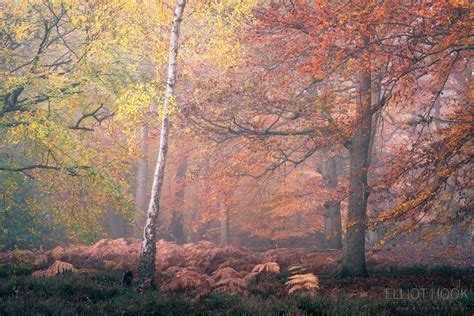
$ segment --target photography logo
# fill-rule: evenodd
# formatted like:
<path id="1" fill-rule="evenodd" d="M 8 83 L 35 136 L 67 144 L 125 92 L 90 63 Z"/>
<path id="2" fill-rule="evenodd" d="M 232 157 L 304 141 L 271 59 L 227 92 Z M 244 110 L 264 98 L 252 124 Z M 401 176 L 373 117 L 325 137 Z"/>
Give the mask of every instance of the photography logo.
<path id="1" fill-rule="evenodd" d="M 468 288 L 422 288 L 414 288 L 407 290 L 399 289 L 395 289 L 385 288 L 385 298 L 395 300 L 418 300 L 422 299 L 439 300 L 447 300 L 468 299 Z"/>

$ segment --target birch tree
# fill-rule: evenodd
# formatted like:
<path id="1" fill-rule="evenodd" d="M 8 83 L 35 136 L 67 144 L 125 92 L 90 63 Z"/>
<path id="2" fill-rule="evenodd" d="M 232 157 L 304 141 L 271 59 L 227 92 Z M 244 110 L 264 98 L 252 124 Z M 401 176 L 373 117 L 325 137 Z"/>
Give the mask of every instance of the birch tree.
<path id="1" fill-rule="evenodd" d="M 179 46 L 179 40 L 180 26 L 185 6 L 186 6 L 186 0 L 178 0 L 175 10 L 172 25 L 170 37 L 166 92 L 162 112 L 162 122 L 158 157 L 154 174 L 150 201 L 147 213 L 146 223 L 144 229 L 143 242 L 139 260 L 139 276 L 143 283 L 151 284 L 155 269 L 156 245 L 157 225 L 161 194 L 165 170 L 168 147 L 169 121 L 169 108 L 175 97 L 175 91 L 177 67 L 177 57 Z"/>

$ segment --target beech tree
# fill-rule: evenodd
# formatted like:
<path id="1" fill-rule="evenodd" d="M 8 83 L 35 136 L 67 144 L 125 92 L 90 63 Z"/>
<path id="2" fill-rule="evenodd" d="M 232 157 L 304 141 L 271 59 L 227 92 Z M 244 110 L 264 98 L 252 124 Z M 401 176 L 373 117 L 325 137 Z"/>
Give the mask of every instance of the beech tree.
<path id="1" fill-rule="evenodd" d="M 256 35 L 250 35 L 253 45 L 260 44 L 250 56 L 247 69 L 253 76 L 239 76 L 243 87 L 227 87 L 226 96 L 238 105 L 229 104 L 225 112 L 219 110 L 219 116 L 212 117 L 212 110 L 201 103 L 188 114 L 197 124 L 221 140 L 245 137 L 253 141 L 257 149 L 262 139 L 274 138 L 274 161 L 267 170 L 273 170 L 286 164 L 299 165 L 319 151 L 336 146 L 348 151 L 350 158 L 348 200 L 349 205 L 343 251 L 342 270 L 349 275 L 362 276 L 367 274 L 365 263 L 365 244 L 367 201 L 372 187 L 368 181 L 371 151 L 370 147 L 375 116 L 396 107 L 409 108 L 426 122 L 447 81 L 471 48 L 466 40 L 468 36 L 467 3 L 456 1 L 435 1 L 411 3 L 397 3 L 390 1 L 354 1 L 341 3 L 336 1 L 315 1 L 310 2 L 280 2 L 261 7 L 257 14 Z M 423 98 L 419 96 L 414 82 L 427 82 Z M 305 96 L 314 85 L 318 91 L 317 96 Z M 260 91 L 249 92 L 245 85 L 261 87 Z M 381 88 L 376 92 L 372 87 L 377 85 Z M 418 96 L 417 102 L 413 102 L 413 95 Z M 380 95 L 374 104 L 375 94 Z M 222 94 L 216 100 L 223 101 Z"/>
<path id="2" fill-rule="evenodd" d="M 325 213 L 325 224 L 324 228 L 325 246 L 326 248 L 335 249 L 342 249 L 342 235 L 341 210 L 340 199 L 331 199 L 324 203 Z M 333 157 L 323 161 L 320 169 L 323 177 L 327 182 L 326 186 L 330 189 L 336 189 L 338 182 L 336 157 Z"/>
<path id="3" fill-rule="evenodd" d="M 79 241 L 91 241 L 112 232 L 124 236 L 131 213 L 131 200 L 128 195 L 131 152 L 123 150 L 123 141 L 127 136 L 122 108 L 121 96 L 137 85 L 141 72 L 137 62 L 142 56 L 141 51 L 151 42 L 145 35 L 146 23 L 156 26 L 155 19 L 146 19 L 148 12 L 135 1 L 88 2 L 47 0 L 43 1 L 7 1 L 0 4 L 0 37 L 3 44 L 0 51 L 0 181 L 5 192 L 1 203 L 9 206 L 15 195 L 23 196 L 16 183 L 29 183 L 31 191 L 28 199 L 24 198 L 14 206 L 21 210 L 32 210 L 31 217 L 42 216 L 36 220 L 45 223 L 58 238 Z M 117 230 L 114 224 L 120 224 L 121 230 Z"/>
<path id="4" fill-rule="evenodd" d="M 174 196 L 172 208 L 172 216 L 171 220 L 170 229 L 171 233 L 175 239 L 176 243 L 180 244 L 184 244 L 186 241 L 186 235 L 184 229 L 184 203 L 186 184 L 186 180 L 188 168 L 188 154 L 186 153 L 179 164 L 175 177 L 175 181 Z"/>

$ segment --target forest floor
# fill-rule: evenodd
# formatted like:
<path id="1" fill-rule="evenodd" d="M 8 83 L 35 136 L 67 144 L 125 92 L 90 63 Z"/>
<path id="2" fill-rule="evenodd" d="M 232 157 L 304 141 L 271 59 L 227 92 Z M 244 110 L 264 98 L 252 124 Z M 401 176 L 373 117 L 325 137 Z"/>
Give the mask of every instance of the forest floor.
<path id="1" fill-rule="evenodd" d="M 0 253 L 0 315 L 41 314 L 147 315 L 184 315 L 188 314 L 237 315 L 351 315 L 397 315 L 402 314 L 471 315 L 474 310 L 474 275 L 471 249 L 461 247 L 452 252 L 436 247 L 419 248 L 407 246 L 392 247 L 367 251 L 367 264 L 370 274 L 369 278 L 342 278 L 337 275 L 341 251 L 310 251 L 306 249 L 274 249 L 263 252 L 255 252 L 241 247 L 219 247 L 209 242 L 201 242 L 182 246 L 162 241 L 157 242 L 157 270 L 155 281 L 159 291 L 143 291 L 133 279 L 131 287 L 123 287 L 121 283 L 123 269 L 131 269 L 136 276 L 136 265 L 140 243 L 132 239 L 112 240 L 102 240 L 91 246 L 71 246 L 57 247 L 49 251 L 20 251 Z M 297 291 L 297 295 L 290 295 L 285 284 L 294 273 L 301 275 L 312 273 L 318 277 L 319 287 L 312 292 Z"/>

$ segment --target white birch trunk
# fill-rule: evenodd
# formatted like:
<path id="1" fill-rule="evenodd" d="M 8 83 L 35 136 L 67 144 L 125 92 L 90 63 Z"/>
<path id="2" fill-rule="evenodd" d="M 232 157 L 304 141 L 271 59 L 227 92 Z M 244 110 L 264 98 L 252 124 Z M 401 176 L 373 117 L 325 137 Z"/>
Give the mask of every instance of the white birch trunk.
<path id="1" fill-rule="evenodd" d="M 143 242 L 139 262 L 139 276 L 141 281 L 146 284 L 153 284 L 153 278 L 155 271 L 157 224 L 159 210 L 159 206 L 166 162 L 168 146 L 169 122 L 168 113 L 171 101 L 175 95 L 175 91 L 177 68 L 177 61 L 180 27 L 184 10 L 186 4 L 186 0 L 178 0 L 174 15 L 170 37 L 169 58 L 168 62 L 167 83 L 165 98 L 163 106 L 163 112 L 159 152 L 154 175 L 150 201 L 147 213 L 146 223 L 144 229 Z"/>

